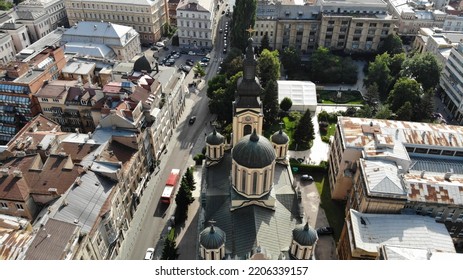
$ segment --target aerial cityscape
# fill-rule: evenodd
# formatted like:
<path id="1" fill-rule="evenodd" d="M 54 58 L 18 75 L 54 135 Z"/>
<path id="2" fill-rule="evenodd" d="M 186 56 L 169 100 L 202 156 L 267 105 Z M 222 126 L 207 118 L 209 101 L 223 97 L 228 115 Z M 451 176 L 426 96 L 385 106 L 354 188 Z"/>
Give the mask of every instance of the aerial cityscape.
<path id="1" fill-rule="evenodd" d="M 0 0 L 0 260 L 443 260 L 463 260 L 463 0 L 103 0 Z"/>

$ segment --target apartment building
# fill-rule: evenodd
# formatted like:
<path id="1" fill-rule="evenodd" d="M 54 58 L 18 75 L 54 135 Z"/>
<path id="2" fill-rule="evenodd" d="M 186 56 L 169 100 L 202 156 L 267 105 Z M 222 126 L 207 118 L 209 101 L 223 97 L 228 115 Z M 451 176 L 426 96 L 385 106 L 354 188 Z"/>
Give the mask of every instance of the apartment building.
<path id="1" fill-rule="evenodd" d="M 64 1 L 68 18 L 71 26 L 80 21 L 104 21 L 133 27 L 140 35 L 140 41 L 143 43 L 152 43 L 158 41 L 162 35 L 162 28 L 168 21 L 168 6 L 166 0 L 138 0 L 130 2 L 120 0 L 106 1 L 103 3 L 96 2 L 92 0 L 81 0 L 77 1 L 71 0 Z"/>
<path id="2" fill-rule="evenodd" d="M 444 223 L 456 243 L 461 242 L 463 237 L 463 196 L 460 191 L 463 185 L 463 171 L 461 167 L 463 154 L 463 132 L 460 126 L 383 120 L 339 117 L 336 134 L 330 146 L 329 165 L 329 174 L 330 186 L 333 199 L 347 199 L 346 213 L 351 209 L 367 213 L 397 213 L 406 212 L 433 217 L 436 222 Z"/>
<path id="3" fill-rule="evenodd" d="M 434 8 L 431 3 L 423 1 L 393 0 L 387 0 L 388 4 L 388 9 L 391 14 L 398 19 L 397 26 L 397 34 L 404 38 L 412 38 L 416 36 L 420 28 L 425 27 L 431 28 L 435 27 L 439 28 L 443 28 L 447 14 L 444 12 Z"/>
<path id="4" fill-rule="evenodd" d="M 377 50 L 381 43 L 388 35 L 393 33 L 396 22 L 392 15 L 387 12 L 387 4 L 382 0 L 371 0 L 359 2 L 355 1 L 322 0 L 320 3 L 322 7 L 322 13 L 318 44 L 319 46 L 323 46 L 332 50 L 343 50 L 346 52 L 373 52 Z"/>
<path id="5" fill-rule="evenodd" d="M 38 46 L 34 44 L 28 47 L 27 52 L 23 49 L 23 54 L 28 54 L 20 61 L 14 61 L 0 67 L 5 73 L 1 76 L 0 87 L 0 112 L 2 112 L 3 122 L 0 133 L 0 143 L 6 143 L 29 121 L 36 115 L 41 112 L 39 104 L 33 95 L 43 86 L 45 81 L 53 80 L 58 78 L 61 70 L 65 64 L 65 57 L 62 49 L 58 47 L 48 46 Z"/>
<path id="6" fill-rule="evenodd" d="M 434 28 L 421 28 L 414 40 L 412 45 L 415 50 L 421 53 L 428 52 L 434 54 L 439 62 L 444 66 L 451 52 L 452 48 L 457 47 L 460 40 L 463 39 L 463 32 L 459 32 L 443 31 L 442 29 Z"/>
<path id="7" fill-rule="evenodd" d="M 441 74 L 439 84 L 443 91 L 441 96 L 443 104 L 449 109 L 454 118 L 460 125 L 463 124 L 463 53 L 463 43 L 458 41 L 458 46 L 451 49 L 450 54 L 446 62 L 443 70 Z"/>
<path id="8" fill-rule="evenodd" d="M 2 31 L 11 35 L 15 49 L 15 53 L 17 53 L 29 46 L 31 44 L 29 36 L 27 30 L 26 26 L 24 24 L 16 23 L 4 23 L 0 28 Z"/>
<path id="9" fill-rule="evenodd" d="M 103 96 L 102 92 L 95 88 L 93 88 L 88 85 L 85 86 L 77 81 L 54 80 L 49 82 L 42 87 L 35 95 L 39 103 L 43 113 L 46 117 L 53 120 L 61 125 L 62 131 L 69 132 L 73 132 L 77 130 L 85 133 L 94 131 L 96 125 L 92 117 L 91 110 L 92 106 Z"/>
<path id="10" fill-rule="evenodd" d="M 177 11 L 176 15 L 179 41 L 180 46 L 186 48 L 194 48 L 198 49 L 207 48 L 212 48 L 214 40 L 214 5 L 214 1 L 210 0 L 180 0 L 177 7 Z"/>
<path id="11" fill-rule="evenodd" d="M 437 223 L 432 218 L 414 215 L 396 214 L 368 214 L 359 212 L 351 209 L 346 217 L 345 222 L 337 248 L 338 255 L 340 260 L 377 260 L 381 258 L 381 250 L 385 247 L 392 249 L 393 247 L 397 253 L 399 249 L 408 252 L 412 252 L 416 250 L 425 250 L 429 257 L 434 253 L 441 253 L 456 254 L 455 248 L 449 235 L 444 225 Z M 416 260 L 415 257 L 421 259 L 421 255 L 409 255 L 408 257 Z M 398 258 L 406 256 L 400 256 L 394 255 Z"/>
<path id="12" fill-rule="evenodd" d="M 11 34 L 0 32 L 0 60 L 1 64 L 6 64 L 11 61 L 14 60 L 15 56 L 15 49 Z"/>
<path id="13" fill-rule="evenodd" d="M 303 53 L 314 51 L 319 45 L 333 50 L 342 50 L 346 52 L 356 52 L 375 51 L 387 36 L 394 32 L 395 20 L 387 11 L 387 5 L 383 0 L 355 1 L 318 1 L 315 5 L 296 4 L 291 1 L 265 1 L 258 1 L 256 16 L 255 32 L 253 36 L 255 46 L 260 46 L 263 36 L 267 34 L 271 47 L 280 50 L 292 45 Z"/>
<path id="14" fill-rule="evenodd" d="M 88 21 L 84 22 L 77 22 L 63 33 L 61 40 L 61 44 L 65 44 L 68 52 L 71 48 L 83 56 L 87 55 L 100 58 L 114 58 L 110 55 L 98 56 L 102 51 L 96 51 L 97 55 L 88 52 L 89 50 L 94 49 L 104 50 L 106 48 L 110 48 L 115 55 L 115 59 L 122 61 L 128 61 L 141 52 L 140 41 L 140 36 L 132 27 L 116 24 L 109 22 L 103 22 Z"/>
<path id="15" fill-rule="evenodd" d="M 180 0 L 168 0 L 168 8 L 169 20 L 169 24 L 174 27 L 177 27 L 177 18 L 176 11 Z"/>
<path id="16" fill-rule="evenodd" d="M 32 43 L 42 38 L 54 30 L 52 28 L 52 24 L 48 14 L 44 11 L 30 11 L 16 11 L 17 18 L 15 22 L 20 23 L 25 25 L 31 42 Z"/>
<path id="17" fill-rule="evenodd" d="M 65 9 L 64 0 L 43 0 L 39 1 L 33 0 L 27 0 L 20 3 L 16 6 L 16 11 L 27 11 L 35 13 L 42 13 L 42 12 L 46 13 L 49 20 L 51 26 L 51 30 L 54 30 L 59 27 L 64 26 L 66 27 L 69 26 L 67 17 Z"/>

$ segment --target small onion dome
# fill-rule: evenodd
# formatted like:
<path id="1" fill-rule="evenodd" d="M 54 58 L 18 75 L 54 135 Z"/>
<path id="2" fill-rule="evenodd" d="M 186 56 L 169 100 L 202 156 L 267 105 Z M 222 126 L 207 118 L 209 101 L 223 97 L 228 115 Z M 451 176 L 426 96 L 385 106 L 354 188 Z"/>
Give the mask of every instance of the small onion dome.
<path id="1" fill-rule="evenodd" d="M 261 168 L 266 167 L 273 163 L 276 157 L 275 151 L 272 145 L 269 140 L 264 137 L 258 137 L 255 129 L 252 134 L 244 136 L 235 146 L 233 149 L 232 156 L 235 161 L 240 165 L 250 168 Z"/>
<path id="2" fill-rule="evenodd" d="M 280 131 L 274 133 L 271 138 L 271 141 L 276 144 L 281 145 L 286 144 L 289 142 L 289 138 L 286 133 L 282 131 L 282 129 L 278 130 Z"/>
<path id="3" fill-rule="evenodd" d="M 317 234 L 316 230 L 309 226 L 308 222 L 304 225 L 302 224 L 298 225 L 294 228 L 292 232 L 293 236 L 293 240 L 303 246 L 310 246 L 314 245 L 318 238 L 318 234 Z"/>
<path id="4" fill-rule="evenodd" d="M 224 143 L 224 136 L 217 132 L 215 128 L 214 128 L 213 132 L 210 133 L 206 138 L 206 143 L 210 145 L 219 145 Z"/>
<path id="5" fill-rule="evenodd" d="M 152 68 L 150 63 L 145 56 L 142 56 L 136 60 L 133 67 L 134 71 L 139 72 L 144 71 L 151 72 L 151 70 Z"/>
<path id="6" fill-rule="evenodd" d="M 200 243 L 204 248 L 209 249 L 217 249 L 221 247 L 225 242 L 225 233 L 219 228 L 215 227 L 212 225 L 203 230 L 200 234 Z"/>

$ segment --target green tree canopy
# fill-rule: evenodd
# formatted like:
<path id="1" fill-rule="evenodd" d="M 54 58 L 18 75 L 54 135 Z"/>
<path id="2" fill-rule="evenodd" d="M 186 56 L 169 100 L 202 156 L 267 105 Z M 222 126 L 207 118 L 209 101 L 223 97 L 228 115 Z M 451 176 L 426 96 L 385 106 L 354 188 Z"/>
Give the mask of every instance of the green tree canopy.
<path id="1" fill-rule="evenodd" d="M 175 238 L 175 230 L 173 227 L 168 234 L 164 242 L 164 245 L 161 257 L 162 260 L 177 260 L 179 256 Z"/>
<path id="2" fill-rule="evenodd" d="M 282 63 L 286 71 L 290 72 L 291 73 L 299 70 L 301 62 L 300 54 L 299 53 L 294 47 L 291 46 L 286 48 L 282 51 L 280 55 L 281 59 L 281 63 Z"/>
<path id="3" fill-rule="evenodd" d="M 276 81 L 280 76 L 280 62 L 278 56 L 278 50 L 272 51 L 268 51 L 270 50 L 264 49 L 261 54 L 257 61 L 257 69 L 260 82 L 263 88 L 266 88 L 267 83 L 271 80 Z"/>
<path id="4" fill-rule="evenodd" d="M 250 36 L 246 30 L 255 25 L 257 2 L 256 0 L 236 0 L 235 5 L 233 9 L 233 14 L 231 30 L 231 46 L 239 49 L 243 52 L 247 45 L 247 41 Z"/>
<path id="5" fill-rule="evenodd" d="M 392 56 L 390 56 L 388 66 L 389 67 L 391 76 L 396 77 L 399 75 L 402 68 L 403 62 L 404 62 L 406 58 L 406 54 L 404 53 L 400 53 Z"/>
<path id="6" fill-rule="evenodd" d="M 270 125 L 275 124 L 278 120 L 278 112 L 279 108 L 278 99 L 278 95 L 277 82 L 274 80 L 270 80 L 267 84 L 266 88 L 264 89 L 263 100 L 264 120 L 266 125 Z"/>
<path id="7" fill-rule="evenodd" d="M 309 146 L 311 141 L 315 138 L 314 127 L 311 115 L 310 110 L 306 110 L 304 114 L 299 121 L 294 132 L 293 136 L 295 143 L 297 143 L 299 147 L 304 148 L 308 147 Z"/>
<path id="8" fill-rule="evenodd" d="M 355 115 L 357 117 L 365 118 L 369 118 L 373 117 L 373 109 L 367 104 L 363 106 L 358 110 L 357 111 Z"/>
<path id="9" fill-rule="evenodd" d="M 262 53 L 262 51 L 268 49 L 266 50 L 270 50 L 270 44 L 268 34 L 266 31 L 265 33 L 261 40 L 260 52 Z"/>
<path id="10" fill-rule="evenodd" d="M 392 55 L 403 53 L 403 45 L 402 41 L 398 35 L 394 34 L 389 34 L 383 42 L 381 46 L 379 48 L 377 52 L 381 54 L 386 52 Z"/>
<path id="11" fill-rule="evenodd" d="M 413 113 L 413 109 L 411 103 L 408 101 L 407 101 L 398 109 L 396 114 L 398 120 L 406 121 L 410 121 L 412 118 Z"/>
<path id="12" fill-rule="evenodd" d="M 292 106 L 292 101 L 289 97 L 285 97 L 281 102 L 280 105 L 280 109 L 286 112 L 289 111 Z"/>
<path id="13" fill-rule="evenodd" d="M 434 93 L 432 89 L 430 89 L 423 94 L 417 108 L 416 109 L 416 113 L 412 119 L 412 120 L 421 121 L 427 122 L 431 120 L 432 113 L 435 111 Z"/>
<path id="14" fill-rule="evenodd" d="M 374 117 L 374 118 L 379 119 L 389 119 L 391 118 L 393 113 L 392 112 L 387 104 L 382 104 L 384 105 L 380 105 Z"/>
<path id="15" fill-rule="evenodd" d="M 423 93 L 421 89 L 420 84 L 415 80 L 407 78 L 400 78 L 395 84 L 391 92 L 390 93 L 387 101 L 390 105 L 390 109 L 394 112 L 397 112 L 407 101 L 411 104 L 419 104 L 421 97 Z"/>
<path id="16" fill-rule="evenodd" d="M 390 74 L 390 70 L 388 66 L 389 59 L 389 55 L 385 52 L 384 54 L 375 56 L 375 61 L 369 63 L 368 69 L 368 73 L 364 81 L 365 85 L 368 87 L 376 83 L 378 89 L 380 100 L 384 101 L 387 97 L 390 84 L 392 78 Z"/>
<path id="17" fill-rule="evenodd" d="M 193 70 L 197 75 L 202 77 L 206 74 L 204 69 L 199 63 L 198 61 L 195 65 Z"/>
<path id="18" fill-rule="evenodd" d="M 208 107 L 211 114 L 217 114 L 217 120 L 223 122 L 227 124 L 231 123 L 232 117 L 232 104 L 237 86 L 238 79 L 242 76 L 242 72 L 238 72 L 228 80 L 223 80 L 224 75 L 219 75 L 213 78 L 210 83 L 214 88 L 214 90 L 209 90 L 208 88 L 207 94 L 209 101 Z"/>
<path id="19" fill-rule="evenodd" d="M 412 57 L 405 60 L 403 64 L 401 75 L 409 77 L 414 78 L 423 86 L 423 90 L 433 89 L 438 85 L 439 81 L 440 73 L 442 68 L 435 56 L 432 53 L 426 52 L 424 53 L 417 53 Z"/>

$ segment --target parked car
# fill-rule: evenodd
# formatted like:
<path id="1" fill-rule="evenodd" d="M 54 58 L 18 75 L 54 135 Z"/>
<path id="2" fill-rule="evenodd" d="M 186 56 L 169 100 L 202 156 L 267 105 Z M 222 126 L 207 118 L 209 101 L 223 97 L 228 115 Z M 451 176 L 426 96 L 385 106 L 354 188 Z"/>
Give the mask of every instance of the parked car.
<path id="1" fill-rule="evenodd" d="M 154 51 L 160 50 L 159 49 L 159 47 L 155 46 L 152 46 L 150 49 Z"/>
<path id="2" fill-rule="evenodd" d="M 194 123 L 196 120 L 196 116 L 192 116 L 191 118 L 190 116 L 189 123 L 190 125 L 194 124 Z"/>
<path id="3" fill-rule="evenodd" d="M 162 42 L 158 42 L 154 45 L 161 48 L 165 47 L 165 44 Z"/>
<path id="4" fill-rule="evenodd" d="M 148 248 L 145 254 L 144 260 L 152 260 L 154 253 L 155 249 L 153 248 Z"/>
<path id="5" fill-rule="evenodd" d="M 163 50 L 168 51 L 169 49 L 166 45 L 165 47 L 164 45 Z"/>
<path id="6" fill-rule="evenodd" d="M 210 58 L 208 57 L 204 57 L 200 60 L 203 62 L 209 62 L 210 60 Z"/>
<path id="7" fill-rule="evenodd" d="M 208 65 L 208 63 L 206 62 L 201 62 L 203 61 L 199 62 L 200 66 L 203 67 L 207 67 Z"/>
<path id="8" fill-rule="evenodd" d="M 188 54 L 188 51 L 184 50 L 182 50 L 181 49 L 180 54 Z"/>
<path id="9" fill-rule="evenodd" d="M 194 66 L 194 61 L 190 59 L 187 59 L 186 62 L 187 65 L 190 66 Z"/>
<path id="10" fill-rule="evenodd" d="M 224 55 L 226 52 L 227 54 L 227 49 L 225 47 L 223 50 Z"/>
<path id="11" fill-rule="evenodd" d="M 189 51 L 188 54 L 188 55 L 192 55 L 193 56 L 197 54 L 193 51 Z"/>
<path id="12" fill-rule="evenodd" d="M 332 227 L 320 227 L 316 229 L 317 233 L 319 236 L 322 235 L 330 235 L 334 233 L 334 231 Z"/>
<path id="13" fill-rule="evenodd" d="M 303 174 L 301 177 L 301 180 L 304 181 L 312 181 L 314 180 L 313 177 L 307 174 Z"/>
<path id="14" fill-rule="evenodd" d="M 182 65 L 180 69 L 186 73 L 189 73 L 191 71 L 191 67 L 187 65 Z"/>

